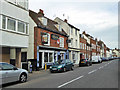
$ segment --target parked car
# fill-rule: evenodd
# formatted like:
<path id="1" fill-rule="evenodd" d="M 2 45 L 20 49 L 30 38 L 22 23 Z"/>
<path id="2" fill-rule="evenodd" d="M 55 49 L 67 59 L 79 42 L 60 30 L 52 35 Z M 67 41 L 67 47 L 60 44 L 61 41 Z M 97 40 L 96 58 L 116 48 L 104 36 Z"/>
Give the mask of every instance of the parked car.
<path id="1" fill-rule="evenodd" d="M 101 61 L 109 61 L 109 59 L 105 57 L 100 58 L 103 60 Z"/>
<path id="2" fill-rule="evenodd" d="M 92 65 L 92 61 L 87 59 L 81 59 L 79 63 L 79 67 L 83 65 L 90 66 Z"/>
<path id="3" fill-rule="evenodd" d="M 2 82 L 0 82 L 0 85 L 12 82 L 18 81 L 22 82 L 22 83 L 27 81 L 28 76 L 28 72 L 26 70 L 22 69 L 20 69 L 10 64 L 4 62 L 0 62 L 0 76 L 1 74 L 0 79 Z"/>
<path id="4" fill-rule="evenodd" d="M 111 57 L 108 57 L 109 60 L 113 60 L 115 58 Z"/>
<path id="5" fill-rule="evenodd" d="M 102 58 L 101 60 L 100 56 L 92 56 L 92 63 L 102 63 Z"/>
<path id="6" fill-rule="evenodd" d="M 64 72 L 68 70 L 73 70 L 74 68 L 74 64 L 70 61 L 72 60 L 66 59 L 62 60 L 56 62 L 51 66 L 50 67 L 50 71 L 51 73 L 57 71 L 57 72 L 64 71 Z"/>

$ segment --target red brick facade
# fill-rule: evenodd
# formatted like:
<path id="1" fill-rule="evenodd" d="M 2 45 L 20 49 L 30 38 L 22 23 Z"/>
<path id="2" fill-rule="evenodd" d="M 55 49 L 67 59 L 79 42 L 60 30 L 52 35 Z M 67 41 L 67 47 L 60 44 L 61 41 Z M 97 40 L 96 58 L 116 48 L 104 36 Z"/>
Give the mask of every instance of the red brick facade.
<path id="1" fill-rule="evenodd" d="M 57 42 L 57 40 L 55 40 L 51 39 L 51 34 L 57 35 L 58 36 L 64 38 L 64 48 L 67 49 L 68 49 L 68 45 L 66 41 L 67 41 L 67 37 L 59 34 L 57 34 L 53 32 L 48 31 L 40 28 L 35 27 L 34 30 L 34 50 L 35 54 L 34 52 L 34 58 L 37 59 L 37 46 L 40 45 L 45 46 L 47 45 L 43 45 L 41 39 L 42 41 L 41 37 L 41 33 L 49 33 L 50 35 L 50 43 L 49 47 L 55 47 L 60 48 L 60 46 Z"/>
<path id="2" fill-rule="evenodd" d="M 87 43 L 87 40 L 81 37 L 80 38 L 80 59 L 86 58 L 87 53 L 86 50 L 87 46 L 86 48 L 87 44 L 86 46 Z"/>
<path id="3" fill-rule="evenodd" d="M 92 51 L 91 55 L 94 56 L 96 56 L 96 41 L 95 40 L 91 38 L 90 41 L 92 48 L 91 46 Z"/>

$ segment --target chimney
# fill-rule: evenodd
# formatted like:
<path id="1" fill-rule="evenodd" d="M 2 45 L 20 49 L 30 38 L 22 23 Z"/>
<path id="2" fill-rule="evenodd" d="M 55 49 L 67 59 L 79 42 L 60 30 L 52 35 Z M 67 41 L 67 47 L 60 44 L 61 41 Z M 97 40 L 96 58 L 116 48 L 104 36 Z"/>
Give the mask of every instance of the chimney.
<path id="1" fill-rule="evenodd" d="M 95 38 L 95 41 L 97 41 L 97 38 Z"/>
<path id="2" fill-rule="evenodd" d="M 63 21 L 67 23 L 67 19 L 63 19 L 65 20 Z"/>
<path id="3" fill-rule="evenodd" d="M 83 34 L 86 34 L 85 30 L 84 32 L 83 30 Z"/>
<path id="4" fill-rule="evenodd" d="M 41 9 L 39 9 L 38 15 L 39 17 L 44 16 L 44 11 Z"/>

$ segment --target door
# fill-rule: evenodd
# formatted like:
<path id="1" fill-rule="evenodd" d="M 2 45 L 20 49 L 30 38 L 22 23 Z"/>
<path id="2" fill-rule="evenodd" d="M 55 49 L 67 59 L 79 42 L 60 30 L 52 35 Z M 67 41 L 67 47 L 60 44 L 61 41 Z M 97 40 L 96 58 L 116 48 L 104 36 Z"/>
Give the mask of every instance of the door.
<path id="1" fill-rule="evenodd" d="M 39 68 L 42 68 L 42 52 L 39 52 Z"/>

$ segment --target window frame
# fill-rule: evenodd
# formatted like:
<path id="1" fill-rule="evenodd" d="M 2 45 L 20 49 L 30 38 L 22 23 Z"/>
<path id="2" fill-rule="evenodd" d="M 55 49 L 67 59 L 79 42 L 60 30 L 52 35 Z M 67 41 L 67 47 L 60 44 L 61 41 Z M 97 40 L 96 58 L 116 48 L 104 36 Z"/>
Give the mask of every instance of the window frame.
<path id="1" fill-rule="evenodd" d="M 17 31 L 16 28 L 16 22 L 17 24 L 16 20 L 10 17 L 7 17 L 7 28 L 6 26 L 7 30 L 14 31 L 14 32 Z M 8 20 L 14 21 L 15 23 L 15 28 L 14 26 L 15 30 L 9 29 L 8 26 Z"/>
<path id="2" fill-rule="evenodd" d="M 18 21 L 17 24 L 17 31 L 20 33 L 26 33 L 26 26 L 24 22 L 20 21 Z M 18 28 L 19 24 L 19 23 L 24 25 L 24 29 L 23 32 L 19 31 L 19 28 L 18 30 L 19 26 Z"/>

